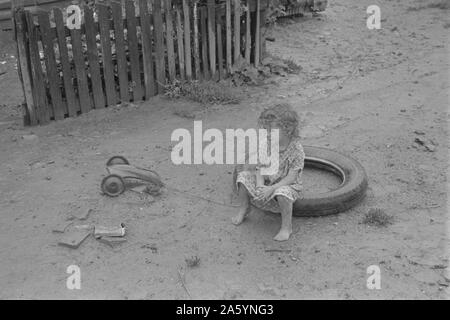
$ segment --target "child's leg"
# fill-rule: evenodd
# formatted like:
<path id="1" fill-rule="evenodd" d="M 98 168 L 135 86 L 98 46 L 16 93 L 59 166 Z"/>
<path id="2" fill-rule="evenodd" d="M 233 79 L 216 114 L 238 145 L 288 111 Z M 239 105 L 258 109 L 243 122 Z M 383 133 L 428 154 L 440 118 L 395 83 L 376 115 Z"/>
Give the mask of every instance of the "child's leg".
<path id="1" fill-rule="evenodd" d="M 279 232 L 274 238 L 274 240 L 279 241 L 284 241 L 288 240 L 292 232 L 292 220 L 293 202 L 287 198 L 283 196 L 276 196 L 276 200 L 278 201 L 281 211 L 281 227 Z"/>
<path id="2" fill-rule="evenodd" d="M 241 206 L 240 207 L 237 215 L 232 218 L 232 223 L 236 225 L 237 225 L 241 224 L 244 220 L 247 214 L 250 209 L 250 203 L 249 196 L 248 192 L 246 188 L 242 183 L 238 183 L 238 198 Z"/>

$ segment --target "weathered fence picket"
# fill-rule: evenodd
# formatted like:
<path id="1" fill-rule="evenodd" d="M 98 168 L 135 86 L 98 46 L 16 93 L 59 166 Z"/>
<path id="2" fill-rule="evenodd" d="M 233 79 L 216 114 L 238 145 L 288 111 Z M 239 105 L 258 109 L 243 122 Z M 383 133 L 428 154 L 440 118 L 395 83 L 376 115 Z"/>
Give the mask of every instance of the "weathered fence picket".
<path id="1" fill-rule="evenodd" d="M 184 44 L 183 30 L 181 16 L 182 16 L 181 9 L 177 7 L 176 11 L 177 15 L 177 38 L 178 54 L 179 74 L 181 79 L 184 80 L 186 77 L 185 73 Z"/>
<path id="2" fill-rule="evenodd" d="M 169 80 L 172 81 L 175 79 L 175 59 L 174 55 L 173 26 L 173 22 L 172 13 L 173 9 L 171 0 L 165 0 L 165 12 L 166 22 L 165 20 L 166 26 L 166 34 L 167 56 L 168 70 Z"/>
<path id="3" fill-rule="evenodd" d="M 96 41 L 96 37 L 97 31 L 94 22 L 93 12 L 87 5 L 84 9 L 85 25 L 86 34 L 87 52 L 90 73 L 90 77 L 94 101 L 94 105 L 96 109 L 105 108 L 105 100 L 102 83 L 100 70 L 99 59 L 98 51 Z"/>
<path id="4" fill-rule="evenodd" d="M 186 79 L 190 80 L 192 79 L 192 67 L 191 62 L 192 64 L 191 47 L 191 41 L 190 18 L 190 12 L 187 0 L 183 0 L 182 3 L 183 7 L 184 21 L 184 38 L 185 56 Z"/>
<path id="5" fill-rule="evenodd" d="M 207 6 L 208 12 L 208 33 L 209 47 L 210 67 L 211 75 L 214 79 L 215 78 L 216 72 L 216 38 L 215 27 L 216 29 L 215 18 L 216 14 L 215 9 L 215 0 L 208 0 Z"/>
<path id="6" fill-rule="evenodd" d="M 129 102 L 130 100 L 129 84 L 127 62 L 126 54 L 125 49 L 124 28 L 123 22 L 122 7 L 120 3 L 116 2 L 112 2 L 111 9 L 112 7 L 112 12 L 115 34 L 115 42 L 117 70 L 119 84 L 120 100 L 123 102 Z M 145 1 L 140 1 L 145 3 Z"/>
<path id="7" fill-rule="evenodd" d="M 100 4 L 97 6 L 98 10 L 98 14 L 100 33 L 100 38 L 103 67 L 104 78 L 106 91 L 106 98 L 108 106 L 117 104 L 115 85 L 114 73 L 112 57 L 111 47 L 110 24 L 110 8 L 105 5 Z"/>
<path id="8" fill-rule="evenodd" d="M 141 78 L 141 71 L 139 58 L 139 54 L 137 34 L 137 30 L 134 1 L 130 0 L 125 0 L 125 7 L 127 22 L 127 42 L 129 53 L 131 74 L 132 84 L 133 100 L 138 101 L 142 100 L 143 96 Z"/>
<path id="9" fill-rule="evenodd" d="M 202 7 L 200 12 L 201 14 L 201 39 L 202 57 L 202 61 L 203 79 L 208 80 L 210 77 L 209 71 L 208 50 L 207 30 L 206 26 L 207 16 L 207 9 L 204 7 Z"/>
<path id="10" fill-rule="evenodd" d="M 200 78 L 200 64 L 199 43 L 199 21 L 198 0 L 194 1 L 193 14 L 194 36 L 194 60 L 195 78 L 198 79 Z"/>
<path id="11" fill-rule="evenodd" d="M 73 58 L 75 66 L 77 83 L 77 90 L 80 104 L 78 112 L 85 113 L 91 110 L 91 102 L 87 79 L 85 59 L 83 52 L 81 36 L 81 31 L 76 29 L 72 29 L 70 33 L 72 44 L 72 50 Z"/>
<path id="12" fill-rule="evenodd" d="M 203 1 L 173 0 L 114 0 L 109 3 L 96 3 L 94 9 L 86 5 L 79 9 L 83 12 L 80 29 L 69 28 L 64 20 L 65 15 L 61 9 L 55 7 L 50 13 L 42 10 L 33 13 L 23 8 L 14 8 L 13 22 L 18 55 L 18 65 L 25 98 L 24 119 L 30 125 L 44 124 L 52 120 L 59 120 L 123 102 L 146 100 L 155 95 L 164 93 L 165 85 L 177 78 L 191 80 L 224 79 L 232 70 L 232 65 L 244 57 L 248 63 L 258 64 L 261 60 L 261 41 L 260 22 L 264 10 L 260 0 L 229 0 L 223 2 L 212 0 Z"/>
<path id="13" fill-rule="evenodd" d="M 140 1 L 139 5 L 141 28 L 141 33 L 143 48 L 144 79 L 145 94 L 145 98 L 147 99 L 155 95 L 154 71 L 153 52 L 152 45 L 153 47 L 153 37 L 150 24 L 149 9 L 146 1 Z"/>
<path id="14" fill-rule="evenodd" d="M 224 67 L 223 54 L 222 32 L 222 25 L 220 21 L 219 19 L 216 25 L 217 42 L 218 58 L 218 65 L 219 79 L 224 79 L 225 77 Z"/>

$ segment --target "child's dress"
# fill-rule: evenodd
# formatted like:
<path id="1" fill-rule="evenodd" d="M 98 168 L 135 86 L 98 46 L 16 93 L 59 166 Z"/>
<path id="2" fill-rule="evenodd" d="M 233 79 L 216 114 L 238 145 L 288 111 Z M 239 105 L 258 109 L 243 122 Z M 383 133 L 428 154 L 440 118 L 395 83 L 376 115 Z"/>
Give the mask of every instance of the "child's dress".
<path id="1" fill-rule="evenodd" d="M 256 187 L 256 178 L 255 173 L 248 171 L 243 171 L 238 174 L 236 184 L 241 183 L 245 186 L 249 193 L 251 204 L 263 210 L 274 212 L 276 213 L 281 212 L 280 206 L 274 196 L 282 196 L 292 201 L 295 201 L 301 197 L 302 188 L 301 177 L 304 166 L 304 151 L 299 138 L 294 138 L 285 150 L 279 153 L 279 168 L 277 174 L 266 177 L 264 185 L 269 186 L 277 183 L 282 179 L 287 176 L 289 170 L 298 170 L 297 180 L 293 184 L 277 188 L 271 196 L 270 200 L 257 200 L 258 191 Z"/>

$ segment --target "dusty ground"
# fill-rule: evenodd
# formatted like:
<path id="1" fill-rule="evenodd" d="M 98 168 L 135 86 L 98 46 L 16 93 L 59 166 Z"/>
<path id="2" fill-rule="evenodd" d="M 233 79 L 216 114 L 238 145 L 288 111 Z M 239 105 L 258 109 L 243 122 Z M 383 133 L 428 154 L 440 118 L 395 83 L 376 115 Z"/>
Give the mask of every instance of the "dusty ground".
<path id="1" fill-rule="evenodd" d="M 20 88 L 14 68 L 14 50 L 8 32 L 2 33 L 1 66 L 0 86 L 2 103 L 0 123 L 0 242 L 0 298 L 58 298 L 180 299 L 189 297 L 179 281 L 178 269 L 184 274 L 187 290 L 192 298 L 359 299 L 447 299 L 450 291 L 443 273 L 449 259 L 447 206 L 449 53 L 448 49 L 449 11 L 425 6 L 436 1 L 378 1 L 382 14 L 382 30 L 366 29 L 366 9 L 373 1 L 332 0 L 326 11 L 318 17 L 305 17 L 278 25 L 271 32 L 277 42 L 267 44 L 271 53 L 293 59 L 304 68 L 300 75 L 277 79 L 273 85 L 248 90 L 248 98 L 239 105 L 203 108 L 190 102 L 172 102 L 158 97 L 137 106 L 109 109 L 37 128 L 24 128 L 16 105 L 22 101 Z M 362 204 L 343 214 L 321 218 L 297 218 L 294 222 L 294 234 L 289 242 L 275 243 L 272 239 L 279 225 L 279 216 L 255 211 L 241 227 L 235 227 L 229 222 L 234 210 L 169 190 L 153 202 L 129 192 L 115 200 L 100 195 L 99 184 L 105 173 L 105 162 L 111 155 L 124 154 L 132 163 L 157 169 L 167 184 L 216 201 L 228 201 L 231 178 L 229 166 L 173 166 L 170 160 L 170 133 L 176 128 L 192 128 L 192 120 L 173 115 L 175 109 L 183 108 L 192 113 L 208 127 L 222 128 L 251 127 L 257 114 L 264 106 L 277 101 L 291 101 L 305 120 L 302 132 L 304 144 L 329 147 L 351 154 L 363 164 L 369 177 L 369 191 Z M 125 223 L 128 228 L 127 242 L 114 250 L 90 237 L 76 250 L 57 246 L 60 235 L 52 232 L 53 227 L 78 209 L 91 208 L 96 210 L 84 221 L 74 220 L 72 225 Z M 375 206 L 394 216 L 394 224 L 381 228 L 361 224 L 364 215 Z M 67 290 L 66 269 L 71 263 L 81 267 L 81 290 Z M 381 290 L 368 290 L 366 268 L 377 264 L 381 270 Z M 433 140 L 434 153 L 415 146 L 414 139 L 419 136 Z M 186 268 L 185 257 L 198 256 L 201 262 L 194 268 Z M 308 173 L 305 184 L 312 186 L 312 174 Z M 267 251 L 273 249 L 291 250 L 279 252 Z"/>

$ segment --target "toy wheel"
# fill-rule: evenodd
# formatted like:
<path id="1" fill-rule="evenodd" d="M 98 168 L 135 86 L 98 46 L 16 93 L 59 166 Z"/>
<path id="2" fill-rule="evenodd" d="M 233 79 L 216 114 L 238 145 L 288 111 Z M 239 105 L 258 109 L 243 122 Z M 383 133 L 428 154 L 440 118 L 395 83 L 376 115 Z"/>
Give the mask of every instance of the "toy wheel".
<path id="1" fill-rule="evenodd" d="M 123 180 L 120 176 L 112 174 L 104 178 L 101 184 L 101 188 L 104 194 L 109 195 L 107 196 L 115 197 L 119 195 L 125 191 L 125 185 Z"/>
<path id="2" fill-rule="evenodd" d="M 125 157 L 121 156 L 113 156 L 107 161 L 106 166 L 116 165 L 118 164 L 122 164 L 129 165 L 129 162 Z"/>

